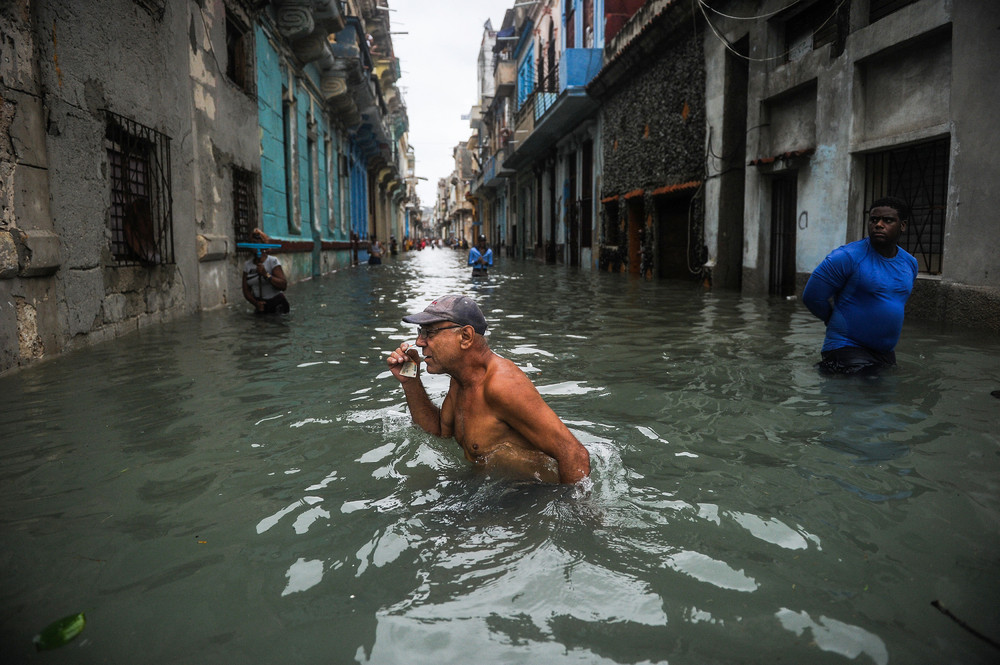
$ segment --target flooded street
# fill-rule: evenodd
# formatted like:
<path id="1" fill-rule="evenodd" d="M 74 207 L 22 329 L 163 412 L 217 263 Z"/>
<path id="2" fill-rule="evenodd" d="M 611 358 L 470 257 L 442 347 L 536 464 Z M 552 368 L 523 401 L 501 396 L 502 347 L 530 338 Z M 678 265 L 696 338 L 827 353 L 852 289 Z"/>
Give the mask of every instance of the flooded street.
<path id="1" fill-rule="evenodd" d="M 898 349 L 899 369 L 876 380 L 822 378 L 814 368 L 824 331 L 799 302 L 747 298 L 679 282 L 649 282 L 505 259 L 486 280 L 472 282 L 461 252 L 425 250 L 290 287 L 291 315 L 258 319 L 241 303 L 66 355 L 0 379 L 5 400 L 0 419 L 0 662 L 34 662 L 33 636 L 57 618 L 84 611 L 88 622 L 79 638 L 49 655 L 51 662 L 82 663 L 876 663 L 994 663 L 1000 652 L 958 622 L 1000 641 L 1000 399 L 1000 357 L 996 338 L 906 322 Z M 450 291 L 474 295 L 490 323 L 490 347 L 521 366 L 592 456 L 592 482 L 573 488 L 511 483 L 474 474 L 453 440 L 436 439 L 411 425 L 402 391 L 385 367 L 385 353 L 416 332 L 400 318 Z M 448 387 L 447 376 L 423 377 L 438 404 Z"/>

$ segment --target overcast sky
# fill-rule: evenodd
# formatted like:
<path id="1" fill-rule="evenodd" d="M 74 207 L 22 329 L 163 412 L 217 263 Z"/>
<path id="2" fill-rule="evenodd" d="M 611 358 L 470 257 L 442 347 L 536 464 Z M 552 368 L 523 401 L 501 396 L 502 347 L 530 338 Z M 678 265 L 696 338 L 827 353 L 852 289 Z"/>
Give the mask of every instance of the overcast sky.
<path id="1" fill-rule="evenodd" d="M 456 144 L 469 138 L 471 131 L 468 119 L 462 119 L 477 102 L 476 65 L 485 22 L 490 19 L 495 30 L 500 28 L 505 12 L 515 4 L 515 0 L 389 0 L 391 31 L 409 33 L 392 35 L 394 52 L 399 59 L 402 72 L 398 85 L 402 90 L 409 118 L 409 140 L 416 154 L 416 175 L 428 179 L 418 181 L 417 191 L 423 207 L 434 206 L 437 180 L 448 175 L 454 166 L 451 150 Z"/>

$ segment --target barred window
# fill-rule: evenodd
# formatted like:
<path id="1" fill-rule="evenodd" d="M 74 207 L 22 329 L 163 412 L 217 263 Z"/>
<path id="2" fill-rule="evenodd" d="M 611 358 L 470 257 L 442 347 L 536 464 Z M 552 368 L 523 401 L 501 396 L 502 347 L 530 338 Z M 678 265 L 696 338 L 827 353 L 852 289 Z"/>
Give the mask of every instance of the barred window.
<path id="1" fill-rule="evenodd" d="M 869 23 L 873 23 L 904 7 L 914 3 L 917 0 L 870 0 L 869 9 Z"/>
<path id="2" fill-rule="evenodd" d="M 226 36 L 227 58 L 226 76 L 251 97 L 256 97 L 255 64 L 253 34 L 251 30 L 236 16 L 227 7 L 226 20 Z"/>
<path id="3" fill-rule="evenodd" d="M 174 264 L 170 162 L 170 139 L 166 135 L 106 110 L 106 145 L 109 165 L 111 253 L 119 266 Z"/>
<path id="4" fill-rule="evenodd" d="M 949 165 L 950 139 L 943 138 L 894 149 L 867 154 L 865 158 L 865 206 L 884 195 L 902 198 L 911 208 L 907 231 L 900 237 L 899 245 L 917 258 L 921 273 L 940 274 L 945 226 Z"/>
<path id="5" fill-rule="evenodd" d="M 818 49 L 827 44 L 835 43 L 839 35 L 838 13 L 843 5 L 835 6 L 831 3 L 821 2 L 816 2 L 788 18 L 784 23 L 785 45 L 785 55 L 786 61 L 793 61 L 797 60 L 807 53 Z"/>
<path id="6" fill-rule="evenodd" d="M 251 236 L 251 232 L 258 224 L 258 213 L 256 183 L 256 177 L 254 173 L 239 167 L 232 166 L 233 190 L 234 235 L 237 242 L 254 242 Z"/>

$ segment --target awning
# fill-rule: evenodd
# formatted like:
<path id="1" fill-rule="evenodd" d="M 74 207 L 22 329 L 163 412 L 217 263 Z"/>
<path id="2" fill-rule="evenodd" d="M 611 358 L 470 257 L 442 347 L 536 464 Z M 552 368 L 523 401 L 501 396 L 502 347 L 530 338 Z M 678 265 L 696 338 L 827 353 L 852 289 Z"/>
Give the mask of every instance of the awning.
<path id="1" fill-rule="evenodd" d="M 700 187 L 703 181 L 697 180 L 678 184 L 668 185 L 655 189 L 650 193 L 654 196 L 670 194 Z"/>

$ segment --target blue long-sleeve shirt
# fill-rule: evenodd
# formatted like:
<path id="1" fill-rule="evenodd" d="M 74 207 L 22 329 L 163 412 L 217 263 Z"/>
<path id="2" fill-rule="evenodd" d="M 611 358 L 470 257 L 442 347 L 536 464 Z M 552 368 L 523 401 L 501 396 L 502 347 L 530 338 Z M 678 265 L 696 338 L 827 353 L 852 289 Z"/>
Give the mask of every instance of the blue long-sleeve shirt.
<path id="1" fill-rule="evenodd" d="M 481 266 L 491 267 L 493 264 L 493 254 L 490 248 L 486 249 L 485 253 L 481 253 L 478 248 L 474 246 L 470 250 L 468 258 L 468 266 Z M 479 261 L 480 257 L 484 259 L 484 263 L 480 265 Z"/>
<path id="2" fill-rule="evenodd" d="M 895 258 L 886 258 L 871 246 L 869 238 L 838 247 L 829 254 L 810 276 L 802 295 L 803 302 L 812 313 L 828 325 L 822 351 L 829 351 L 847 346 L 865 348 L 884 353 L 892 351 L 898 342 L 902 328 L 905 304 L 911 294 L 918 271 L 917 259 L 899 247 Z"/>

